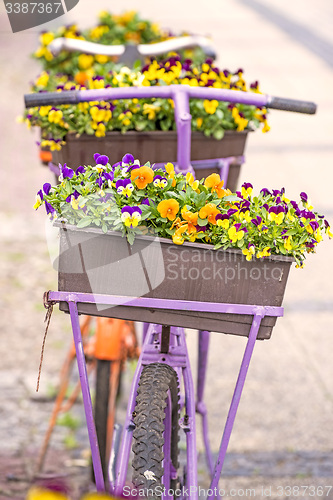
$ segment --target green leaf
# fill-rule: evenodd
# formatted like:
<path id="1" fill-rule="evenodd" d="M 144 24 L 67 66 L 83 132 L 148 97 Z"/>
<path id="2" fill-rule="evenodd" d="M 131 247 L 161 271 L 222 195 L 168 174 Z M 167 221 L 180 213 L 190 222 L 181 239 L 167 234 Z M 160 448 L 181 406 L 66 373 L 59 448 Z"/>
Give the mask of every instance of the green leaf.
<path id="1" fill-rule="evenodd" d="M 82 228 L 86 227 L 90 225 L 92 221 L 90 217 L 85 217 L 81 219 L 77 224 L 78 229 L 79 228 Z"/>
<path id="2" fill-rule="evenodd" d="M 243 200 L 237 196 L 238 195 L 233 194 L 231 195 L 230 195 L 223 197 L 224 202 L 225 201 L 229 201 L 231 202 L 235 201 L 238 201 Z"/>
<path id="3" fill-rule="evenodd" d="M 292 229 L 288 230 L 285 234 L 285 236 L 289 236 L 297 234 L 297 230 L 295 229 Z"/>
<path id="4" fill-rule="evenodd" d="M 201 227 L 207 225 L 208 221 L 207 217 L 206 219 L 202 219 L 199 217 L 198 216 L 197 224 Z"/>
<path id="5" fill-rule="evenodd" d="M 215 139 L 220 140 L 224 137 L 224 129 L 220 128 L 219 128 L 215 130 L 214 129 L 213 136 Z"/>
<path id="6" fill-rule="evenodd" d="M 135 238 L 135 234 L 131 233 L 127 233 L 127 239 L 130 245 L 133 245 Z"/>

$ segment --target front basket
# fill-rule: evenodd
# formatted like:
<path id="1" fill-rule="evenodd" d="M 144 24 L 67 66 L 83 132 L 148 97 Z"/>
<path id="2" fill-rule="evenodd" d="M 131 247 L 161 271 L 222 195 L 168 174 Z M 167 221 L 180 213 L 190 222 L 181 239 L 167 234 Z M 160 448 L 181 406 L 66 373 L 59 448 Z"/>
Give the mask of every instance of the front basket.
<path id="1" fill-rule="evenodd" d="M 89 228 L 79 229 L 74 226 L 60 225 L 59 291 L 64 291 L 125 296 L 238 304 L 246 304 L 281 307 L 290 268 L 293 257 L 277 256 L 247 261 L 240 250 L 214 250 L 211 245 L 186 242 L 180 246 L 174 244 L 168 239 L 147 236 L 137 237 L 132 247 L 120 233 L 110 232 L 104 235 L 98 228 Z M 126 305 L 126 299 L 123 305 L 112 307 L 95 304 L 78 303 L 79 312 L 85 314 L 117 318 L 206 330 L 245 336 L 249 335 L 252 319 L 250 315 L 192 312 L 169 310 L 145 309 Z M 262 320 L 258 335 L 259 339 L 269 339 L 277 318 L 267 316 Z M 60 303 L 60 309 L 67 312 L 69 306 L 65 303 Z"/>

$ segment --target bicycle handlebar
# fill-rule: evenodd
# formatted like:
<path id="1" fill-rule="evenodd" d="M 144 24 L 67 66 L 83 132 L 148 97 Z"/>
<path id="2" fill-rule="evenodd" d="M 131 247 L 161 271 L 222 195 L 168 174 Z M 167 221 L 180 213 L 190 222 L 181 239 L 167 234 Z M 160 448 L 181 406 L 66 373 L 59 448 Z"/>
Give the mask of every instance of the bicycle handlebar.
<path id="1" fill-rule="evenodd" d="M 140 98 L 172 98 L 186 94 L 190 98 L 206 99 L 215 100 L 259 106 L 264 106 L 268 108 L 276 109 L 307 114 L 315 114 L 317 106 L 313 102 L 283 98 L 249 92 L 243 92 L 226 89 L 220 89 L 200 87 L 193 87 L 186 85 L 172 85 L 168 86 L 138 87 L 129 87 L 115 88 L 92 90 L 53 92 L 48 93 L 44 92 L 24 95 L 26 108 L 48 105 L 75 104 L 82 102 L 102 100 L 110 100 Z"/>
<path id="2" fill-rule="evenodd" d="M 206 55 L 215 59 L 216 57 L 216 52 L 208 38 L 200 35 L 178 37 L 168 40 L 150 44 L 140 44 L 135 46 L 138 52 L 138 56 L 154 56 L 163 54 L 172 51 L 180 50 L 185 48 L 196 47 L 200 47 Z M 83 40 L 79 40 L 68 38 L 57 38 L 50 43 L 48 47 L 55 57 L 63 50 L 72 51 L 79 51 L 83 53 L 95 55 L 118 56 L 122 56 L 125 52 L 127 46 L 121 45 L 108 45 L 100 44 Z"/>
<path id="3" fill-rule="evenodd" d="M 267 105 L 268 108 L 281 110 L 286 111 L 293 111 L 306 114 L 315 114 L 316 110 L 316 104 L 312 102 L 296 100 L 292 99 L 276 97 L 271 96 Z"/>

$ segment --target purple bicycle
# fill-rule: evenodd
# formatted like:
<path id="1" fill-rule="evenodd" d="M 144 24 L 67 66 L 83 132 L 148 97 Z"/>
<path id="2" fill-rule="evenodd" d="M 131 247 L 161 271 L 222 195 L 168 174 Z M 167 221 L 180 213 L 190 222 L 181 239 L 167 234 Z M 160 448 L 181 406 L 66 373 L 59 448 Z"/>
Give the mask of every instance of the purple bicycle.
<path id="1" fill-rule="evenodd" d="M 121 238 L 107 240 L 97 228 L 81 240 L 74 228 L 61 228 L 62 255 L 66 257 L 59 271 L 59 291 L 48 291 L 45 302 L 48 308 L 60 302 L 60 309 L 70 313 L 97 489 L 104 492 L 105 488 L 95 427 L 79 322 L 79 313 L 145 321 L 148 325 L 141 353 L 133 380 L 120 443 L 120 431 L 115 431 L 109 467 L 109 490 L 116 495 L 124 495 L 131 450 L 133 450 L 132 479 L 135 489 L 144 491 L 148 498 L 182 498 L 188 496 L 194 500 L 198 498 L 198 483 L 195 416 L 197 411 L 202 417 L 203 435 L 211 481 L 210 488 L 218 494 L 218 484 L 249 365 L 256 340 L 269 338 L 276 318 L 283 315 L 282 301 L 283 292 L 292 258 L 281 256 L 274 261 L 274 269 L 279 271 L 278 288 L 272 291 L 271 297 L 266 289 L 262 298 L 253 296 L 250 304 L 242 303 L 228 287 L 218 297 L 212 279 L 203 290 L 193 289 L 186 296 L 182 287 L 176 287 L 167 272 L 158 288 L 148 287 L 149 291 L 142 295 L 135 291 L 136 281 L 134 275 L 126 292 L 112 283 L 112 274 L 108 288 L 94 287 L 94 293 L 89 292 L 85 284 L 87 272 L 81 250 L 91 236 L 113 250 L 113 262 L 118 265 L 124 257 L 137 254 L 142 262 L 147 254 L 149 259 L 159 251 L 166 268 L 175 260 L 175 253 L 180 251 L 178 246 L 171 253 L 166 241 L 153 242 L 145 237 L 131 246 Z M 237 91 L 172 85 L 163 87 L 108 89 L 33 94 L 25 96 L 26 107 L 62 104 L 71 104 L 88 101 L 157 97 L 174 99 L 178 139 L 178 169 L 184 172 L 193 171 L 190 158 L 191 118 L 189 111 L 189 98 L 212 99 L 311 114 L 315 113 L 317 107 L 312 103 Z M 217 460 L 214 464 L 208 440 L 207 410 L 203 399 L 210 331 L 242 335 L 248 338 L 222 438 Z M 184 331 L 186 327 L 199 329 L 198 381 L 196 391 L 193 382 Z M 179 431 L 186 433 L 186 465 L 181 472 L 178 461 Z M 193 244 L 187 243 L 186 252 L 193 252 Z M 81 271 L 74 270 L 81 258 Z M 69 281 L 76 272 L 77 280 Z M 146 269 L 145 276 L 149 282 L 149 273 Z M 208 251 L 202 243 L 202 252 Z M 234 257 L 230 251 L 230 263 Z"/>

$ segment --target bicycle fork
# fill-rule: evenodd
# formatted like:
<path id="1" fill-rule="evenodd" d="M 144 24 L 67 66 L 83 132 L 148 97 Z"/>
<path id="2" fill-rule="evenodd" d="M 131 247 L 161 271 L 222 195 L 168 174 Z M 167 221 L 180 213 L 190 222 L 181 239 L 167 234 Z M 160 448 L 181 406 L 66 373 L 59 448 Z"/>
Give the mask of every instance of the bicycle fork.
<path id="1" fill-rule="evenodd" d="M 181 486 L 191 491 L 191 499 L 196 500 L 197 496 L 193 490 L 193 485 L 197 485 L 197 463 L 196 442 L 195 411 L 194 388 L 187 349 L 184 330 L 178 327 L 171 327 L 151 324 L 148 329 L 145 340 L 132 383 L 122 440 L 116 466 L 117 473 L 115 482 L 110 482 L 112 494 L 122 495 L 124 489 L 134 427 L 133 416 L 136 401 L 136 391 L 143 367 L 152 363 L 164 363 L 172 367 L 177 373 L 179 380 L 183 379 L 185 395 L 184 407 L 186 412 L 179 425 L 184 431 L 186 436 L 187 464 L 186 484 Z M 174 498 L 166 492 L 164 496 L 164 500 Z M 171 475 L 176 474 L 176 471 L 171 471 Z"/>

